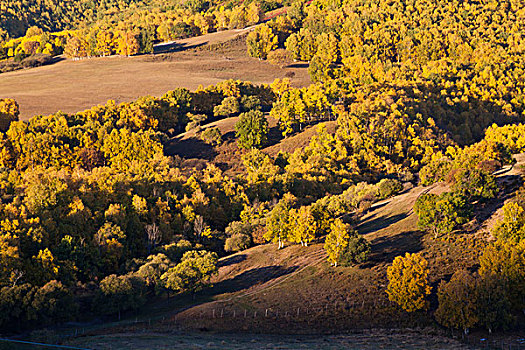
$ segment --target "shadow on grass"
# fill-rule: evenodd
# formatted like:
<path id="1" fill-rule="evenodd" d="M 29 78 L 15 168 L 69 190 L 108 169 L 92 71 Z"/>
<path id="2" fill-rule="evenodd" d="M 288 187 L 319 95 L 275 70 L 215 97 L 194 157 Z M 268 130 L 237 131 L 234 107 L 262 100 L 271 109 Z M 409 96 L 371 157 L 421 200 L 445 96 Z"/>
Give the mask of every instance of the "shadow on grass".
<path id="1" fill-rule="evenodd" d="M 407 213 L 404 213 L 391 216 L 384 216 L 376 217 L 375 215 L 360 224 L 357 229 L 360 234 L 365 234 L 386 228 L 408 217 Z"/>
<path id="2" fill-rule="evenodd" d="M 208 44 L 208 42 L 204 42 L 199 44 L 191 45 L 186 44 L 182 44 L 175 42 L 169 42 L 171 43 L 159 44 L 154 47 L 154 54 L 161 54 L 177 52 L 192 49 L 194 49 Z"/>
<path id="3" fill-rule="evenodd" d="M 310 65 L 306 62 L 299 62 L 301 63 L 296 63 L 288 65 L 287 68 L 308 68 L 309 66 Z"/>
<path id="4" fill-rule="evenodd" d="M 165 149 L 165 153 L 170 156 L 177 155 L 183 158 L 198 158 L 202 159 L 211 160 L 216 157 L 217 153 L 214 147 L 195 137 L 182 140 L 175 138 L 171 140 L 168 144 Z"/>
<path id="5" fill-rule="evenodd" d="M 232 293 L 247 289 L 253 286 L 267 282 L 271 280 L 291 273 L 297 270 L 298 267 L 266 266 L 268 267 L 255 268 L 242 273 L 234 278 L 228 279 L 217 283 L 206 293 L 214 295 L 225 293 Z"/>
<path id="6" fill-rule="evenodd" d="M 269 127 L 268 135 L 268 139 L 264 147 L 269 147 L 279 143 L 283 138 L 281 131 L 279 127 L 280 126 L 274 126 L 270 128 Z"/>
<path id="7" fill-rule="evenodd" d="M 221 267 L 233 265 L 241 262 L 245 260 L 247 256 L 244 254 L 240 254 L 238 255 L 232 256 L 219 261 L 218 266 L 219 267 Z"/>
<path id="8" fill-rule="evenodd" d="M 499 209 L 504 205 L 506 201 L 514 196 L 516 191 L 522 186 L 524 182 L 521 176 L 517 175 L 504 175 L 496 178 L 497 183 L 500 193 L 496 194 L 496 197 L 484 203 L 473 205 L 474 211 L 474 216 L 476 219 L 477 224 L 471 228 L 470 232 L 474 232 Z"/>
<path id="9" fill-rule="evenodd" d="M 418 231 L 407 231 L 400 234 L 392 236 L 380 237 L 375 239 L 371 242 L 372 248 L 369 262 L 363 267 L 373 267 L 378 262 L 386 262 L 390 263 L 396 256 L 403 255 L 407 252 L 412 253 L 420 252 L 423 248 L 422 239 L 424 235 L 424 232 Z"/>

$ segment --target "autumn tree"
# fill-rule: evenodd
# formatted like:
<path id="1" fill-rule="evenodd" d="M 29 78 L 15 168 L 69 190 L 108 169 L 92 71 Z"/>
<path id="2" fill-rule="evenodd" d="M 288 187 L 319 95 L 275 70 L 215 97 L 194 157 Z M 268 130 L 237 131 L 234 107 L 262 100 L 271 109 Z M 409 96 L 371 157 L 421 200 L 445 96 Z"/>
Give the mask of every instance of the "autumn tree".
<path id="1" fill-rule="evenodd" d="M 214 107 L 214 115 L 216 116 L 225 117 L 229 117 L 240 112 L 240 106 L 239 101 L 236 97 L 232 96 L 228 96 L 230 97 L 227 97 L 222 101 L 220 105 Z"/>
<path id="2" fill-rule="evenodd" d="M 113 31 L 109 30 L 101 30 L 97 33 L 96 40 L 96 47 L 98 52 L 103 56 L 108 56 L 114 53 L 115 47 L 114 35 Z"/>
<path id="3" fill-rule="evenodd" d="M 117 53 L 124 56 L 130 56 L 138 54 L 140 51 L 140 33 L 135 31 L 122 31 L 118 33 L 117 44 Z"/>
<path id="4" fill-rule="evenodd" d="M 513 308 L 511 295 L 513 294 L 506 280 L 506 277 L 492 274 L 486 274 L 479 277 L 476 286 L 476 314 L 478 318 L 478 324 L 483 327 L 491 333 L 496 329 L 506 330 L 513 325 L 515 319 L 512 313 Z M 522 286 L 521 291 L 524 291 Z"/>
<path id="5" fill-rule="evenodd" d="M 290 222 L 291 228 L 290 237 L 290 241 L 297 243 L 299 243 L 303 246 L 307 246 L 315 237 L 317 230 L 317 223 L 314 217 L 311 212 L 310 207 L 306 206 L 303 206 L 298 209 L 292 209 L 290 212 Z"/>
<path id="6" fill-rule="evenodd" d="M 33 298 L 29 312 L 31 318 L 35 318 L 42 324 L 52 324 L 67 321 L 71 319 L 73 314 L 77 311 L 77 306 L 74 301 L 71 291 L 59 281 L 52 280 L 37 290 Z"/>
<path id="7" fill-rule="evenodd" d="M 119 263 L 124 253 L 124 245 L 126 241 L 126 236 L 120 227 L 107 221 L 97 232 L 94 237 L 94 239 L 103 257 L 104 267 L 109 271 L 118 271 Z"/>
<path id="8" fill-rule="evenodd" d="M 254 29 L 247 37 L 247 42 L 248 52 L 249 56 L 261 59 L 266 59 L 269 53 L 277 47 L 278 41 L 278 37 L 274 34 L 272 30 L 269 26 L 265 24 L 261 24 Z"/>
<path id="9" fill-rule="evenodd" d="M 525 310 L 525 240 L 518 243 L 510 241 L 497 241 L 485 248 L 479 259 L 480 266 L 479 271 L 480 276 L 484 279 L 498 281 L 511 303 L 514 309 Z"/>
<path id="10" fill-rule="evenodd" d="M 217 127 L 210 127 L 203 130 L 200 134 L 200 138 L 205 142 L 213 146 L 219 146 L 222 142 L 222 135 L 219 128 Z"/>
<path id="11" fill-rule="evenodd" d="M 100 282 L 99 293 L 96 299 L 95 298 L 94 308 L 105 314 L 118 314 L 119 321 L 121 317 L 121 312 L 132 309 L 136 309 L 144 303 L 144 283 L 140 278 L 132 276 L 118 276 L 113 274 L 106 277 Z"/>
<path id="12" fill-rule="evenodd" d="M 328 260 L 332 265 L 337 266 L 347 247 L 350 236 L 349 232 L 350 228 L 348 224 L 346 224 L 340 219 L 336 219 L 331 223 L 329 232 L 325 240 L 324 248 L 328 255 Z"/>
<path id="13" fill-rule="evenodd" d="M 251 244 L 251 238 L 249 235 L 241 233 L 234 233 L 229 237 L 225 240 L 225 244 L 224 249 L 227 252 L 236 252 L 244 250 L 249 248 Z"/>
<path id="14" fill-rule="evenodd" d="M 503 218 L 496 223 L 493 229 L 493 234 L 496 238 L 518 242 L 525 240 L 525 210 L 518 203 L 512 202 L 508 202 L 503 207 Z"/>
<path id="15" fill-rule="evenodd" d="M 164 283 L 165 287 L 178 293 L 187 292 L 194 293 L 204 288 L 209 282 L 212 275 L 216 273 L 218 269 L 217 266 L 218 258 L 216 253 L 204 251 L 189 251 L 184 254 L 180 263 L 163 274 L 161 277 Z"/>
<path id="16" fill-rule="evenodd" d="M 429 194 L 422 194 L 417 200 L 414 209 L 418 216 L 418 227 L 422 229 L 426 229 L 432 232 L 435 239 L 441 235 L 450 233 L 458 225 L 466 223 L 469 217 L 469 214 L 465 198 L 463 195 L 457 192 L 447 192 L 441 195 Z"/>
<path id="17" fill-rule="evenodd" d="M 313 82 L 323 81 L 334 77 L 334 65 L 339 59 L 338 39 L 333 34 L 329 33 L 323 33 L 316 38 L 316 44 L 317 48 L 316 53 L 311 60 L 308 72 Z"/>
<path id="18" fill-rule="evenodd" d="M 12 283 L 16 284 L 16 280 L 14 279 L 17 269 L 21 266 L 19 246 L 19 237 L 14 230 L 18 230 L 19 226 L 18 222 L 10 222 L 6 220 L 2 222 L 2 229 L 0 232 L 0 281 L 1 285 Z"/>
<path id="19" fill-rule="evenodd" d="M 286 49 L 291 52 L 294 60 L 309 61 L 313 58 L 317 51 L 317 44 L 315 36 L 309 29 L 305 28 L 301 28 L 298 32 L 291 35 L 287 40 L 285 44 Z"/>
<path id="20" fill-rule="evenodd" d="M 429 306 L 426 298 L 431 292 L 431 288 L 428 283 L 428 262 L 419 254 L 414 254 L 406 253 L 405 256 L 399 256 L 395 258 L 392 265 L 387 268 L 387 277 L 389 282 L 387 288 L 387 293 L 390 301 L 397 303 L 402 309 L 408 312 L 413 312 L 421 309 L 425 309 Z"/>
<path id="21" fill-rule="evenodd" d="M 268 133 L 268 121 L 261 111 L 254 110 L 240 114 L 240 120 L 235 125 L 236 136 L 238 139 L 238 143 L 239 147 L 248 149 L 253 148 L 259 148 L 266 142 Z"/>
<path id="22" fill-rule="evenodd" d="M 152 255 L 148 256 L 144 264 L 140 266 L 135 274 L 144 280 L 147 286 L 151 288 L 158 286 L 161 280 L 161 276 L 170 268 L 173 266 L 173 262 L 163 253 L 159 253 Z"/>
<path id="23" fill-rule="evenodd" d="M 441 281 L 438 290 L 438 298 L 439 306 L 436 311 L 435 316 L 438 322 L 445 327 L 459 329 L 463 330 L 465 334 L 478 322 L 477 312 L 476 287 L 476 279 L 470 273 L 465 270 L 458 270 L 453 275 L 449 282 Z"/>
<path id="24" fill-rule="evenodd" d="M 6 132 L 9 128 L 10 124 L 14 121 L 18 121 L 19 113 L 19 105 L 15 100 L 7 98 L 0 98 L 0 132 Z"/>
<path id="25" fill-rule="evenodd" d="M 268 241 L 271 241 L 278 244 L 278 249 L 283 248 L 285 241 L 289 240 L 291 230 L 289 216 L 290 218 L 290 211 L 296 199 L 294 196 L 288 193 L 284 195 L 277 205 L 272 209 L 267 218 L 266 223 L 266 232 L 263 237 Z"/>

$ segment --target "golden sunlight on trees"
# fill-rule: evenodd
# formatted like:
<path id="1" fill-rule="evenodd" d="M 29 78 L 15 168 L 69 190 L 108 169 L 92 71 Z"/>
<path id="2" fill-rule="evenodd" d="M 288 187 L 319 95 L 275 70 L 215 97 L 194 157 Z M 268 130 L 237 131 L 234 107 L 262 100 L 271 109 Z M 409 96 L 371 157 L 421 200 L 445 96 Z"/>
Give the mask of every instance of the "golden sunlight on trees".
<path id="1" fill-rule="evenodd" d="M 428 262 L 419 254 L 414 254 L 406 253 L 405 256 L 399 256 L 395 258 L 391 266 L 388 267 L 387 272 L 388 281 L 387 292 L 389 299 L 397 304 L 404 310 L 408 312 L 413 312 L 422 309 L 426 309 L 428 306 L 427 296 L 431 294 L 431 289 L 428 283 Z"/>

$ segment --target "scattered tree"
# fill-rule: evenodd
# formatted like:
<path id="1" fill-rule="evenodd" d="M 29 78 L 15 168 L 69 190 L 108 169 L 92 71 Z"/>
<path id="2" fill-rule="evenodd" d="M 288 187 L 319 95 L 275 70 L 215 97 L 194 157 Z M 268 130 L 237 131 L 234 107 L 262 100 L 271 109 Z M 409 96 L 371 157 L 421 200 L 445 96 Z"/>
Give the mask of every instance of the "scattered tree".
<path id="1" fill-rule="evenodd" d="M 258 26 L 248 35 L 247 40 L 248 54 L 252 57 L 258 58 L 261 60 L 266 59 L 269 53 L 277 47 L 278 41 L 278 37 L 274 34 L 272 30 L 267 24 L 262 24 Z"/>
<path id="2" fill-rule="evenodd" d="M 268 121 L 262 112 L 255 110 L 240 114 L 240 120 L 235 124 L 236 135 L 239 147 L 248 149 L 253 148 L 259 148 L 266 142 L 268 133 Z"/>
<path id="3" fill-rule="evenodd" d="M 405 257 L 399 256 L 394 259 L 392 266 L 388 267 L 387 272 L 388 281 L 387 292 L 389 299 L 397 304 L 404 310 L 408 312 L 413 312 L 421 309 L 425 309 L 429 306 L 426 297 L 431 293 L 431 289 L 428 283 L 428 262 L 419 254 L 414 254 L 406 253 Z"/>
<path id="4" fill-rule="evenodd" d="M 208 284 L 210 279 L 217 271 L 217 266 L 218 258 L 216 253 L 201 251 L 189 251 L 184 254 L 180 263 L 163 274 L 161 278 L 163 280 L 165 287 L 178 293 L 189 292 L 194 293 L 202 289 Z"/>

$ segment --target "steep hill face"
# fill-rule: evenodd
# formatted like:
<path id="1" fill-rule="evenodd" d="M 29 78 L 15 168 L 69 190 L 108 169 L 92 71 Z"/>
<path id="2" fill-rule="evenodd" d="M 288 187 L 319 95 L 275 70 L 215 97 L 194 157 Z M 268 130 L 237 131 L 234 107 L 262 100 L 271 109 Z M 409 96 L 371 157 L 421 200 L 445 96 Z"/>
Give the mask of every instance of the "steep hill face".
<path id="1" fill-rule="evenodd" d="M 404 317 L 396 307 L 388 301 L 385 291 L 386 282 L 386 268 L 395 256 L 410 252 L 421 252 L 432 261 L 432 282 L 436 281 L 444 275 L 452 273 L 459 265 L 472 266 L 475 262 L 472 256 L 460 258 L 465 243 L 432 240 L 417 229 L 417 218 L 412 209 L 414 203 L 419 195 L 426 192 L 439 193 L 447 189 L 443 184 L 429 188 L 417 187 L 387 201 L 378 203 L 360 219 L 358 229 L 372 243 L 372 254 L 369 262 L 353 267 L 332 267 L 327 261 L 322 242 L 309 247 L 289 246 L 281 250 L 272 244 L 255 247 L 223 259 L 212 290 L 214 301 L 190 308 L 174 316 L 166 325 L 176 325 L 194 329 L 209 329 L 225 331 L 298 332 L 333 332 L 366 327 L 397 327 L 405 325 L 400 319 Z M 421 326 L 433 323 L 427 314 L 421 313 L 417 321 Z M 467 237 L 461 238 L 466 241 L 475 242 Z"/>
<path id="2" fill-rule="evenodd" d="M 430 310 L 409 316 L 388 300 L 386 293 L 386 269 L 395 257 L 406 252 L 420 252 L 429 262 L 431 287 L 435 290 L 439 281 L 461 268 L 475 268 L 481 250 L 491 238 L 490 230 L 501 213 L 502 205 L 515 191 L 525 172 L 525 154 L 515 155 L 516 163 L 497 172 L 497 182 L 501 191 L 497 198 L 477 210 L 475 219 L 466 225 L 466 233 L 454 233 L 436 240 L 417 229 L 417 215 L 412 210 L 417 198 L 425 193 L 439 194 L 450 190 L 444 182 L 428 187 L 415 187 L 389 199 L 376 203 L 364 213 L 348 213 L 357 217 L 357 229 L 372 245 L 372 253 L 369 262 L 351 267 L 332 267 L 326 260 L 326 254 L 320 241 L 306 247 L 292 245 L 278 251 L 276 244 L 262 245 L 222 258 L 219 263 L 219 272 L 213 279 L 213 287 L 187 300 L 164 301 L 154 305 L 138 319 L 96 329 L 93 334 L 74 340 L 72 344 L 105 348 L 110 342 L 113 349 L 128 346 L 135 347 L 147 341 L 147 346 L 153 348 L 171 347 L 175 349 L 197 344 L 214 342 L 216 348 L 253 348 L 272 348 L 277 345 L 293 349 L 295 344 L 310 344 L 312 348 L 338 344 L 345 340 L 345 348 L 373 346 L 395 349 L 402 343 L 404 349 L 423 348 L 456 349 L 471 347 L 444 338 L 436 327 L 432 312 L 437 306 L 437 300 L 431 299 Z M 398 328 L 432 326 L 415 335 L 405 331 L 369 331 L 370 328 Z M 359 332 L 348 336 L 310 338 L 307 334 L 350 332 Z M 277 337 L 248 335 L 254 333 L 288 334 Z M 240 332 L 244 335 L 217 335 L 209 332 Z M 140 329 L 144 332 L 142 337 L 128 332 Z M 289 334 L 305 334 L 296 339 Z M 359 335 L 361 329 L 366 329 L 366 335 Z"/>
<path id="3" fill-rule="evenodd" d="M 417 229 L 417 215 L 412 210 L 417 198 L 424 193 L 440 194 L 449 190 L 447 184 L 441 183 L 428 187 L 415 187 L 395 197 L 375 204 L 358 218 L 357 230 L 372 244 L 371 259 L 366 263 L 351 267 L 332 267 L 326 260 L 326 255 L 321 242 L 305 247 L 293 245 L 280 250 L 273 244 L 262 245 L 224 258 L 220 261 L 220 270 L 213 282 L 215 286 L 206 294 L 212 301 L 191 307 L 174 315 L 162 325 L 167 328 L 175 326 L 196 330 L 239 331 L 288 333 L 337 332 L 368 327 L 392 327 L 433 325 L 432 313 L 421 312 L 410 318 L 389 301 L 386 294 L 386 269 L 395 257 L 406 252 L 420 252 L 429 261 L 431 286 L 436 290 L 439 281 L 460 268 L 475 268 L 480 251 L 490 239 L 490 230 L 501 213 L 502 204 L 516 189 L 524 172 L 525 154 L 516 155 L 517 164 L 499 172 L 497 178 L 501 193 L 497 198 L 476 211 L 474 220 L 467 224 L 467 233 L 454 233 L 436 240 Z M 431 300 L 431 310 L 437 307 L 437 300 Z"/>

